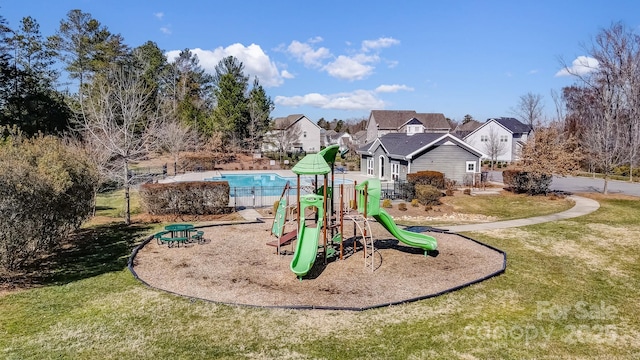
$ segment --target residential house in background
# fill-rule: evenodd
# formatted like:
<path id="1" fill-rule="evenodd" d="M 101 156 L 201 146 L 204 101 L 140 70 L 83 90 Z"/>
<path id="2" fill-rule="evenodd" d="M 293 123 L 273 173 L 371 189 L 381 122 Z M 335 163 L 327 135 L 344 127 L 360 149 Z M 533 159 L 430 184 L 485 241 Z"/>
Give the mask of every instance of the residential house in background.
<path id="1" fill-rule="evenodd" d="M 363 145 L 366 143 L 366 139 L 367 131 L 365 130 L 361 130 L 352 135 L 353 143 L 354 145 L 359 146 Z"/>
<path id="2" fill-rule="evenodd" d="M 425 170 L 429 170 L 442 172 L 447 179 L 454 180 L 459 184 L 473 183 L 475 176 L 480 170 L 480 160 L 484 154 L 480 151 L 456 137 L 448 133 L 401 133 L 393 132 L 382 136 L 363 146 L 358 151 L 361 158 L 361 173 L 376 177 L 382 180 L 397 181 L 405 181 L 407 174 Z"/>
<path id="3" fill-rule="evenodd" d="M 277 118 L 273 120 L 273 128 L 265 136 L 262 149 L 264 151 L 278 151 L 281 146 L 285 151 L 310 152 L 312 153 L 320 151 L 321 143 L 321 128 L 314 122 L 302 114 L 294 114 L 286 117 Z"/>
<path id="4" fill-rule="evenodd" d="M 463 139 L 472 132 L 482 125 L 483 123 L 480 122 L 475 120 L 470 120 L 455 127 L 455 128 L 452 133 L 454 135 L 461 139 Z"/>
<path id="5" fill-rule="evenodd" d="M 499 149 L 496 152 L 496 160 L 500 162 L 510 162 L 518 160 L 520 151 L 523 145 L 532 134 L 533 130 L 531 126 L 525 124 L 514 118 L 506 117 L 491 118 L 471 132 L 463 137 L 464 141 L 473 147 L 478 149 L 483 152 L 489 157 L 491 152 L 490 148 Z"/>
<path id="6" fill-rule="evenodd" d="M 367 130 L 366 143 L 371 142 L 378 138 L 390 133 L 448 133 L 452 130 L 451 125 L 442 113 L 418 113 L 413 110 L 372 110 L 367 123 Z"/>

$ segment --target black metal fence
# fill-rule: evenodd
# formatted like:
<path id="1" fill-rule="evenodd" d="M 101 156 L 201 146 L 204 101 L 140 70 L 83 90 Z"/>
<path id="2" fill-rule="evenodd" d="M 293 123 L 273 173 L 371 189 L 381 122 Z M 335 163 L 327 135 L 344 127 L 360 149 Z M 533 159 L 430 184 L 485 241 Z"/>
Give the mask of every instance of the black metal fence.
<path id="1" fill-rule="evenodd" d="M 229 206 L 237 208 L 252 208 L 269 207 L 279 200 L 284 187 L 264 186 L 256 186 L 252 187 L 230 187 L 230 199 Z M 393 183 L 381 183 L 381 199 L 386 199 L 412 201 L 415 192 L 408 182 L 395 182 Z M 354 200 L 354 184 L 344 184 L 343 189 L 343 200 L 344 204 L 349 204 L 349 201 Z M 338 208 L 340 199 L 339 186 L 336 186 L 333 195 L 334 207 Z M 295 186 L 288 193 L 290 203 L 296 203 L 297 190 Z M 301 189 L 301 195 L 313 193 L 315 189 L 311 186 L 303 186 Z"/>

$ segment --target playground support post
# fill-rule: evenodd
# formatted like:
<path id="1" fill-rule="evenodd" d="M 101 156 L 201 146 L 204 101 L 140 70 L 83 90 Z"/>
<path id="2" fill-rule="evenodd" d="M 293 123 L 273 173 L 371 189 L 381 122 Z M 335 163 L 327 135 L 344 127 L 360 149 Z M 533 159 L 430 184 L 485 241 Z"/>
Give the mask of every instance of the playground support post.
<path id="1" fill-rule="evenodd" d="M 367 213 L 368 193 L 368 183 L 365 183 L 364 190 L 364 205 L 363 214 L 365 220 L 367 217 Z M 363 240 L 364 242 L 363 247 L 364 245 L 363 257 L 366 258 L 366 243 L 367 229 L 365 228 L 363 234 L 364 238 Z"/>
<path id="2" fill-rule="evenodd" d="M 324 263 L 326 266 L 327 262 L 327 218 L 326 214 L 327 208 L 327 191 L 328 181 L 328 177 L 325 173 L 324 178 L 323 201 L 324 205 L 323 205 L 325 213 L 323 219 L 323 233 L 324 255 Z"/>
<path id="3" fill-rule="evenodd" d="M 343 261 L 343 255 L 344 233 L 344 191 L 343 193 L 344 188 L 344 184 L 340 183 L 340 193 L 339 197 L 340 197 L 339 203 L 340 219 L 340 234 L 341 238 L 340 245 L 340 254 L 339 259 Z"/>

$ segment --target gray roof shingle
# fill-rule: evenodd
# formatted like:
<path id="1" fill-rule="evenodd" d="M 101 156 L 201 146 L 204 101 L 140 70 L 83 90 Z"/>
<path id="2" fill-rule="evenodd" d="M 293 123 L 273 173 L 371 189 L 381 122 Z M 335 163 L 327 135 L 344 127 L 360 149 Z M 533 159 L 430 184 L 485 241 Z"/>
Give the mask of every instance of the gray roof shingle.
<path id="1" fill-rule="evenodd" d="M 525 124 L 514 118 L 502 117 L 500 118 L 492 118 L 494 120 L 502 125 L 513 133 L 516 134 L 528 133 L 532 130 L 530 126 Z"/>

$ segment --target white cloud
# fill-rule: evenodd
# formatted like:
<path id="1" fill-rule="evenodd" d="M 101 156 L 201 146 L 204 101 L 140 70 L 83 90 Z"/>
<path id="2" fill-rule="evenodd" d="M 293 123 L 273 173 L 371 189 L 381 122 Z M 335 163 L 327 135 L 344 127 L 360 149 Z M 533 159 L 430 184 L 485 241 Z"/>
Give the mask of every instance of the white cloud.
<path id="1" fill-rule="evenodd" d="M 162 20 L 164 16 L 164 13 L 162 12 L 157 12 L 153 14 L 156 18 Z"/>
<path id="2" fill-rule="evenodd" d="M 386 48 L 391 46 L 400 44 L 399 40 L 389 37 L 381 38 L 374 40 L 364 40 L 362 43 L 362 51 L 366 52 L 370 50 L 375 50 L 383 48 Z"/>
<path id="3" fill-rule="evenodd" d="M 536 74 L 540 71 L 537 69 L 533 69 L 529 71 L 528 74 L 532 75 L 535 74 Z"/>
<path id="4" fill-rule="evenodd" d="M 312 93 L 301 96 L 286 97 L 284 96 L 276 96 L 274 100 L 275 104 L 289 107 L 310 106 L 323 109 L 344 110 L 368 110 L 373 108 L 380 109 L 384 108 L 385 104 L 381 99 L 377 98 L 374 92 L 366 90 L 356 90 L 351 92 L 323 95 L 325 94 Z"/>
<path id="5" fill-rule="evenodd" d="M 591 72 L 596 70 L 599 66 L 599 62 L 594 58 L 586 56 L 578 56 L 574 61 L 573 59 L 572 65 L 564 68 L 558 71 L 555 75 L 557 77 L 576 75 L 585 75 Z"/>
<path id="6" fill-rule="evenodd" d="M 369 56 L 362 54 L 351 57 L 340 55 L 337 59 L 323 67 L 323 70 L 327 71 L 328 74 L 339 79 L 352 80 L 350 81 L 364 79 L 373 73 L 374 67 L 368 64 L 376 62 L 380 59 L 376 56 Z"/>
<path id="7" fill-rule="evenodd" d="M 295 76 L 286 70 L 282 70 L 281 72 L 281 76 L 286 79 L 291 79 L 295 78 Z"/>
<path id="8" fill-rule="evenodd" d="M 160 30 L 163 34 L 170 35 L 172 32 L 169 26 L 164 26 L 160 28 Z"/>
<path id="9" fill-rule="evenodd" d="M 315 49 L 308 43 L 303 43 L 295 40 L 286 48 L 287 52 L 299 61 L 301 61 L 305 66 L 312 67 L 321 67 L 322 63 L 321 61 L 332 56 L 329 49 L 322 47 Z M 308 41 L 311 43 L 322 41 L 322 38 L 317 37 Z"/>
<path id="10" fill-rule="evenodd" d="M 375 90 L 375 92 L 380 93 L 394 93 L 402 90 L 405 91 L 413 91 L 414 89 L 405 85 L 394 84 L 392 85 L 382 85 L 378 86 Z"/>
<path id="11" fill-rule="evenodd" d="M 213 50 L 204 50 L 199 48 L 191 49 L 194 54 L 198 56 L 199 62 L 203 69 L 209 73 L 214 74 L 216 65 L 224 58 L 228 56 L 233 56 L 243 63 L 244 67 L 244 74 L 252 77 L 256 76 L 259 78 L 260 84 L 266 87 L 277 87 L 283 83 L 283 77 L 280 73 L 276 65 L 262 49 L 259 45 L 253 44 L 247 46 L 237 43 L 224 48 L 220 47 Z M 181 50 L 173 50 L 166 53 L 168 60 L 173 61 L 179 54 Z"/>

